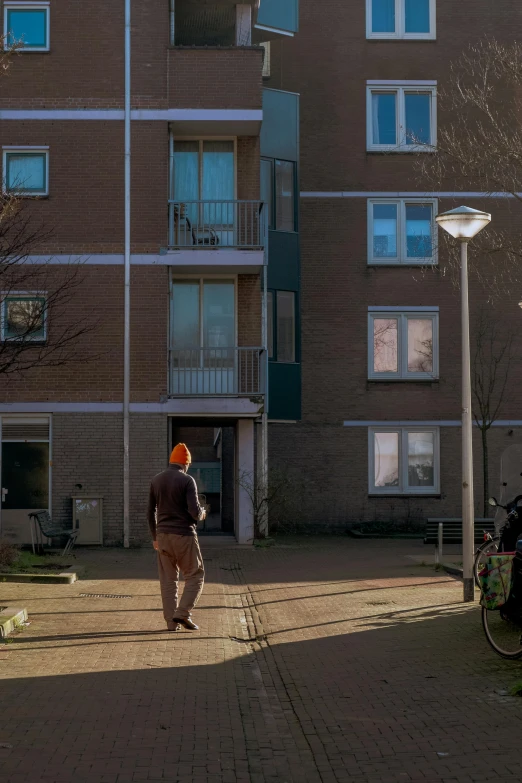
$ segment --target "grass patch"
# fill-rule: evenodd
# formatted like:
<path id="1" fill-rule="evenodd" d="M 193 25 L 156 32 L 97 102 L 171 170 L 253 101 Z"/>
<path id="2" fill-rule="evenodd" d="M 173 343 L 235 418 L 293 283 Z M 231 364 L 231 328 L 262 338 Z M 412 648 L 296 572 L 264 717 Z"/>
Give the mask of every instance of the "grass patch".
<path id="1" fill-rule="evenodd" d="M 3 566 L 0 570 L 6 573 L 30 573 L 46 575 L 50 575 L 66 571 L 69 566 L 63 559 L 55 555 L 36 555 L 29 551 L 18 551 L 16 561 L 11 566 Z"/>
<path id="2" fill-rule="evenodd" d="M 516 696 L 521 697 L 522 695 L 522 681 L 518 681 L 510 688 L 509 692 L 511 696 Z"/>

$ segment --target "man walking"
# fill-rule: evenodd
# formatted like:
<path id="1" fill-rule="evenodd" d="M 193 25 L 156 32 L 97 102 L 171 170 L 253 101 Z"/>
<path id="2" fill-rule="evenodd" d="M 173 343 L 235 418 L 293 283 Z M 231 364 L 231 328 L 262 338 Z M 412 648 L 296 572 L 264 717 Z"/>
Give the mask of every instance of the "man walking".
<path id="1" fill-rule="evenodd" d="M 206 513 L 199 503 L 196 482 L 187 473 L 192 458 L 186 444 L 180 443 L 171 452 L 169 468 L 153 478 L 150 487 L 148 509 L 148 522 L 152 537 L 154 549 L 158 552 L 159 575 L 164 615 L 168 630 L 177 631 L 182 626 L 190 630 L 198 630 L 198 626 L 191 620 L 191 613 L 202 592 L 204 580 L 204 568 L 196 531 L 196 523 L 205 520 Z M 180 570 L 186 580 L 182 597 L 178 605 L 178 586 Z"/>

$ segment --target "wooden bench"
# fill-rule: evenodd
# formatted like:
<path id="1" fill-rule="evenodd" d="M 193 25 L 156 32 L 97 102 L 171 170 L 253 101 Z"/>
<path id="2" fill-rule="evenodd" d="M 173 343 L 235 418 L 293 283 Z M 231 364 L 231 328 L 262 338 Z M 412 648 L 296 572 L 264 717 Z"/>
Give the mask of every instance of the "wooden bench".
<path id="1" fill-rule="evenodd" d="M 428 518 L 426 522 L 426 527 L 424 543 L 437 545 L 438 541 L 438 527 L 441 522 L 443 525 L 443 542 L 449 544 L 462 544 L 462 518 Z M 483 542 L 484 531 L 494 534 L 495 530 L 493 518 L 475 518 L 475 526 L 474 530 L 475 538 L 475 543 L 479 544 Z"/>

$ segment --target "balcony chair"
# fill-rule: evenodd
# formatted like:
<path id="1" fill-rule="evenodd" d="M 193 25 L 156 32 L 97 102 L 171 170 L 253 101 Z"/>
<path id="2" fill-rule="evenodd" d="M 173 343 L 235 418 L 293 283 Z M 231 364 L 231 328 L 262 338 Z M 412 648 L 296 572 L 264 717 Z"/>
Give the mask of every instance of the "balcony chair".
<path id="1" fill-rule="evenodd" d="M 43 550 L 43 538 L 52 539 L 56 538 L 63 539 L 67 539 L 62 555 L 65 556 L 71 553 L 79 533 L 79 529 L 67 529 L 53 524 L 49 513 L 46 509 L 42 511 L 29 513 L 31 533 L 31 537 L 33 553 L 36 553 L 36 548 Z"/>
<path id="2" fill-rule="evenodd" d="M 178 227 L 177 232 L 178 238 L 181 234 L 181 220 L 185 222 L 186 229 L 185 233 L 190 233 L 192 240 L 192 244 L 196 246 L 200 245 L 207 246 L 215 246 L 219 245 L 219 238 L 215 230 L 209 227 L 204 229 L 198 230 L 193 226 L 191 221 L 186 214 L 186 208 L 182 205 L 174 204 L 174 214 Z"/>

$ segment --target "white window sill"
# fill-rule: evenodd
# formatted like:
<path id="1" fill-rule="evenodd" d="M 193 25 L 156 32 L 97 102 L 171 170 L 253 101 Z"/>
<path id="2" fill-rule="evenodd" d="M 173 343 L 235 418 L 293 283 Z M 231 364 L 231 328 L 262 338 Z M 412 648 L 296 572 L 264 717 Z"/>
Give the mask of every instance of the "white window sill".
<path id="1" fill-rule="evenodd" d="M 407 260 L 386 260 L 382 261 L 372 260 L 367 260 L 367 266 L 372 267 L 407 267 L 438 266 L 438 260 L 422 259 L 416 260 L 409 259 Z"/>
<path id="2" fill-rule="evenodd" d="M 368 377 L 367 382 L 384 383 L 439 383 L 439 376 L 432 376 L 428 377 L 426 376 L 396 377 Z"/>

